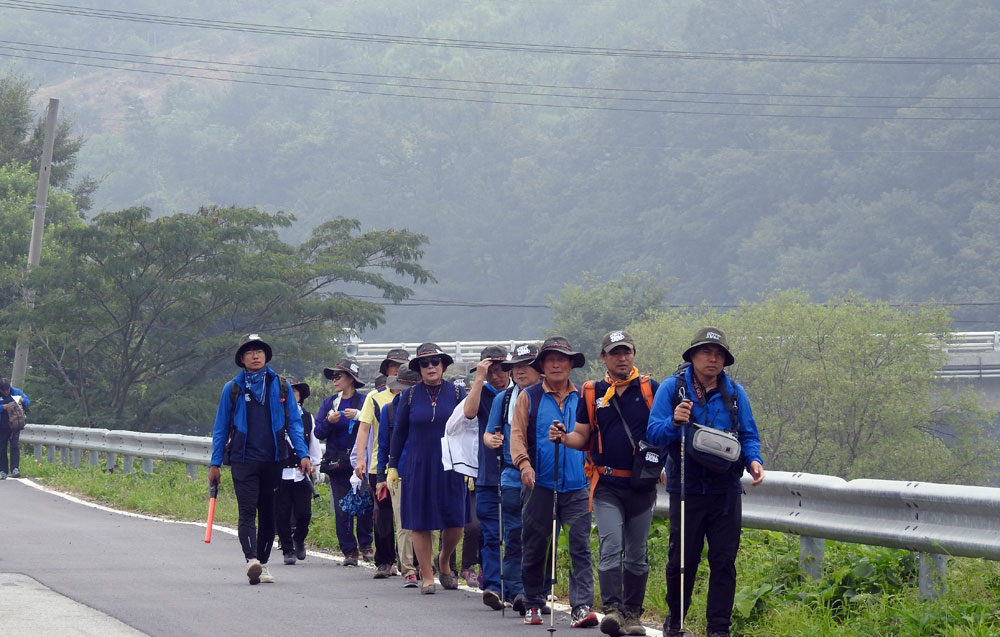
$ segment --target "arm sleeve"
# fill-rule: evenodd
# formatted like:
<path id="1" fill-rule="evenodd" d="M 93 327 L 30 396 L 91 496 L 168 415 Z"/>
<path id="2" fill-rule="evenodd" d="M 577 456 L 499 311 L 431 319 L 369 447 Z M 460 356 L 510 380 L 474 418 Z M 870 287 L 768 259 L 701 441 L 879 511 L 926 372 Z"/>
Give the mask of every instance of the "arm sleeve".
<path id="1" fill-rule="evenodd" d="M 679 428 L 673 425 L 673 412 L 674 408 L 672 401 L 677 380 L 677 376 L 671 376 L 662 382 L 655 393 L 648 423 L 646 437 L 649 442 L 660 447 L 665 447 L 679 437 Z"/>
<path id="2" fill-rule="evenodd" d="M 763 466 L 763 461 L 760 454 L 761 448 L 759 434 L 748 398 L 744 389 L 737 385 L 736 389 L 738 398 L 737 397 L 739 429 L 738 437 L 740 441 L 744 466 L 749 470 L 750 464 L 754 461 L 760 462 Z"/>
<path id="3" fill-rule="evenodd" d="M 304 429 L 299 409 L 294 399 L 294 395 L 289 389 L 289 393 L 283 405 L 285 413 L 288 435 L 295 451 L 299 458 L 304 458 L 308 456 L 309 452 L 305 440 L 304 433 Z"/>
<path id="4" fill-rule="evenodd" d="M 327 416 L 331 409 L 333 398 L 332 396 L 324 399 L 314 418 L 314 436 L 322 440 L 326 440 L 332 433 L 333 429 L 333 425 L 327 420 Z"/>
<path id="5" fill-rule="evenodd" d="M 530 459 L 527 450 L 527 431 L 530 406 L 530 398 L 526 392 L 520 392 L 515 404 L 514 416 L 511 425 L 510 445 L 512 462 L 520 471 L 523 463 L 527 463 Z"/>
<path id="6" fill-rule="evenodd" d="M 411 388 L 399 394 L 400 398 L 394 416 L 394 425 L 390 447 L 390 451 L 388 461 L 388 468 L 398 468 L 398 462 L 408 437 L 410 405 L 409 406 L 408 394 L 413 390 Z"/>
<path id="7" fill-rule="evenodd" d="M 210 463 L 213 467 L 222 465 L 225 448 L 228 438 L 231 406 L 230 408 L 230 398 L 232 382 L 231 380 L 224 385 L 217 410 L 217 412 L 213 426 L 212 441 L 212 454 Z"/>
<path id="8" fill-rule="evenodd" d="M 11 391 L 12 395 L 18 395 L 22 397 L 22 401 L 21 402 L 22 406 L 26 407 L 30 406 L 31 401 L 27 395 L 23 393 L 20 389 L 14 388 L 12 387 Z"/>
<path id="9" fill-rule="evenodd" d="M 390 444 L 389 431 L 392 427 L 392 423 L 387 422 L 388 416 L 388 405 L 392 403 L 388 403 L 380 409 L 379 419 L 380 423 L 378 435 L 378 448 L 377 467 L 376 472 L 378 481 L 382 482 L 386 480 L 386 470 L 388 461 Z"/>
<path id="10" fill-rule="evenodd" d="M 377 412 L 378 407 L 375 401 L 374 397 L 377 392 L 373 391 L 366 396 L 358 417 L 359 422 L 366 423 L 373 425 L 379 421 Z"/>
<path id="11" fill-rule="evenodd" d="M 318 466 L 322 459 L 322 452 L 318 438 L 313 434 L 310 438 L 308 445 L 309 455 L 314 466 Z"/>

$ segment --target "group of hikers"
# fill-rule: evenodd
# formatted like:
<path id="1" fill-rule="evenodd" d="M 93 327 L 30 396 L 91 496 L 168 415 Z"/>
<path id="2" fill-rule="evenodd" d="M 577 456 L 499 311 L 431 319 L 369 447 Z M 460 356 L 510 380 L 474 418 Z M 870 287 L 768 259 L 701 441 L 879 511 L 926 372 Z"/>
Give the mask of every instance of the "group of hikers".
<path id="1" fill-rule="evenodd" d="M 267 567 L 275 532 L 286 564 L 304 559 L 315 483 L 329 480 L 339 545 L 346 566 L 373 561 L 377 580 L 401 575 L 403 586 L 428 594 L 459 587 L 459 575 L 482 590 L 482 602 L 493 610 L 516 609 L 526 625 L 542 625 L 556 570 L 553 548 L 561 531 L 567 534 L 570 564 L 568 582 L 572 627 L 597 627 L 607 635 L 645 635 L 642 617 L 649 568 L 647 546 L 658 484 L 665 483 L 671 507 L 666 577 L 668 614 L 663 625 L 664 636 L 681 635 L 703 547 L 707 539 L 709 568 L 706 622 L 709 637 L 729 635 L 741 528 L 741 478 L 746 470 L 754 486 L 764 481 L 759 436 L 745 390 L 723 371 L 735 361 L 722 331 L 711 326 L 697 330 L 677 372 L 660 382 L 637 372 L 635 343 L 627 332 L 615 329 L 604 336 L 599 354 L 606 371 L 604 378 L 576 386 L 569 375 L 587 359 L 562 336 L 516 346 L 512 352 L 499 345 L 486 347 L 469 375 L 445 376 L 454 359 L 434 343 L 422 343 L 415 353 L 392 348 L 381 363 L 374 390 L 364 395 L 358 363 L 346 359 L 322 371 L 334 388 L 313 417 L 301 404 L 310 394 L 310 385 L 279 376 L 268 366 L 273 350 L 257 333 L 243 336 L 234 358 L 241 371 L 223 389 L 214 425 L 209 484 L 219 485 L 222 465 L 229 465 L 239 512 L 238 531 L 250 584 L 275 582 Z M 597 566 L 603 617 L 594 612 L 594 582 L 590 535 L 594 523 L 600 539 Z M 462 572 L 456 568 L 456 550 L 464 536 Z"/>

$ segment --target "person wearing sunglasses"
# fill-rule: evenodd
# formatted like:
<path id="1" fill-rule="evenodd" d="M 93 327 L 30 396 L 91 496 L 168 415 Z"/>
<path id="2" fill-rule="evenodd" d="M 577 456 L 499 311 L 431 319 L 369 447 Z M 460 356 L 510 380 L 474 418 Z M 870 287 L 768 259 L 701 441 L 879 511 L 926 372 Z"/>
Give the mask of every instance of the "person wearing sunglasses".
<path id="1" fill-rule="evenodd" d="M 316 415 L 315 435 L 318 439 L 326 441 L 326 454 L 339 453 L 347 465 L 358 434 L 358 418 L 366 395 L 356 391 L 365 385 L 359 378 L 359 365 L 352 360 L 344 359 L 332 367 L 324 368 L 323 375 L 330 380 L 336 393 L 324 399 Z M 373 519 L 371 515 L 351 516 L 336 504 L 353 489 L 350 482 L 354 467 L 346 466 L 344 471 L 329 474 L 332 498 L 331 508 L 335 516 L 338 544 L 344 556 L 344 566 L 357 566 L 360 556 L 367 562 L 373 559 Z"/>
<path id="2" fill-rule="evenodd" d="M 419 383 L 400 394 L 390 448 L 387 476 L 391 490 L 396 491 L 401 481 L 407 487 L 401 494 L 401 525 L 412 531 L 412 541 L 422 579 L 421 594 L 434 594 L 431 531 L 441 530 L 440 551 L 438 557 L 439 581 L 444 589 L 456 589 L 459 581 L 451 565 L 451 559 L 468 519 L 465 505 L 467 488 L 463 475 L 453 471 L 445 471 L 442 462 L 441 441 L 448 418 L 465 396 L 465 391 L 444 379 L 444 372 L 454 359 L 433 343 L 422 343 L 408 365 L 409 369 L 419 372 L 421 379 Z M 405 450 L 405 462 L 399 462 Z"/>

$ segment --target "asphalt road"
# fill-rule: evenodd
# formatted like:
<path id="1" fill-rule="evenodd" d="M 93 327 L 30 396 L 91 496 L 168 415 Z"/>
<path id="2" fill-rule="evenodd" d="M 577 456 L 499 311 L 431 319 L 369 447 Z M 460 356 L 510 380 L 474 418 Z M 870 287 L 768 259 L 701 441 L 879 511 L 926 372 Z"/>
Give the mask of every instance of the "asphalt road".
<path id="1" fill-rule="evenodd" d="M 204 544 L 204 526 L 142 517 L 98 507 L 33 486 L 29 480 L 0 481 L 0 631 L 6 636 L 35 635 L 226 635 L 343 634 L 360 636 L 416 635 L 492 637 L 511 633 L 547 635 L 548 622 L 543 626 L 523 626 L 520 616 L 508 608 L 505 617 L 482 604 L 479 591 L 462 589 L 423 596 L 418 589 L 403 589 L 400 576 L 376 581 L 370 568 L 345 567 L 329 556 L 314 553 L 294 566 L 282 565 L 280 551 L 273 551 L 270 569 L 277 583 L 250 586 L 244 573 L 245 563 L 236 536 L 216 527 L 211 544 Z M 599 630 L 571 629 L 566 613 L 556 613 L 555 631 L 599 635 Z"/>

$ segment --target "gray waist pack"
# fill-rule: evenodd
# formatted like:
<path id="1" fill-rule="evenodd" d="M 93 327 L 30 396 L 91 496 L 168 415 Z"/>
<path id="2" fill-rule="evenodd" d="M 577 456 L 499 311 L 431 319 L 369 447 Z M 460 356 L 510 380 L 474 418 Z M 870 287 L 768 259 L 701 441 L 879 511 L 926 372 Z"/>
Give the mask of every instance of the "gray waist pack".
<path id="1" fill-rule="evenodd" d="M 685 447 L 685 452 L 696 462 L 716 473 L 722 473 L 729 470 L 734 462 L 739 460 L 741 453 L 741 444 L 734 433 L 703 426 L 692 423 Z"/>

